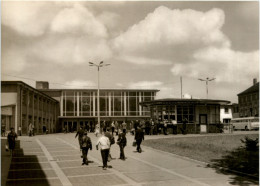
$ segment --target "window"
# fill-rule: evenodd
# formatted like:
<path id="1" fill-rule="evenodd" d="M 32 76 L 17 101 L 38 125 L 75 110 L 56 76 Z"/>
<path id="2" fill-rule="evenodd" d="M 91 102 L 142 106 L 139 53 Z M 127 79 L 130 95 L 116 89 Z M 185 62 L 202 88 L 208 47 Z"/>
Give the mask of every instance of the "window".
<path id="1" fill-rule="evenodd" d="M 225 107 L 224 109 L 226 115 L 227 113 L 228 115 L 229 111 L 228 107 Z"/>

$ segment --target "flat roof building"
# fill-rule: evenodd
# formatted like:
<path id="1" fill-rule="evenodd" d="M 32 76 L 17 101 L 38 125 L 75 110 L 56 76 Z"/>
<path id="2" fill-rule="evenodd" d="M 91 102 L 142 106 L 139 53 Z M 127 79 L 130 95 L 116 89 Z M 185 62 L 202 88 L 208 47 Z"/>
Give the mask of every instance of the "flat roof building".
<path id="1" fill-rule="evenodd" d="M 151 118 L 154 120 L 158 120 L 159 122 L 164 120 L 168 120 L 168 123 L 176 123 L 178 128 L 177 133 L 181 133 L 181 124 L 183 124 L 183 121 L 186 117 L 187 121 L 187 133 L 192 133 L 209 132 L 207 133 L 219 132 L 220 128 L 220 105 L 225 105 L 231 102 L 224 100 L 198 99 L 168 99 L 161 99 L 150 101 L 146 101 L 140 104 L 149 108 L 151 112 Z"/>
<path id="2" fill-rule="evenodd" d="M 21 81 L 1 81 L 1 124 L 2 130 L 9 131 L 12 126 L 19 135 L 28 135 L 28 127 L 30 123 L 34 125 L 34 131 L 36 134 L 51 133 L 57 132 L 58 124 L 58 117 L 59 105 L 58 101 L 38 90 L 28 85 Z"/>

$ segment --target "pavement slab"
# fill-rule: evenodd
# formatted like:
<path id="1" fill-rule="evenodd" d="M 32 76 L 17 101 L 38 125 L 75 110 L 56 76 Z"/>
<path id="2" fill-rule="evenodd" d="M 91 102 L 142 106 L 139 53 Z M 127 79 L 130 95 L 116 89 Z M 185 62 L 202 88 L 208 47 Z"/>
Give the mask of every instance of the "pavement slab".
<path id="1" fill-rule="evenodd" d="M 157 150 L 148 147 L 142 146 L 143 152 L 137 153 L 135 147 L 131 145 L 134 139 L 132 135 L 127 134 L 127 138 L 128 144 L 125 148 L 125 152 L 127 159 L 123 161 L 119 159 L 120 152 L 118 144 L 112 145 L 110 152 L 113 158 L 108 164 L 110 168 L 106 170 L 102 170 L 102 161 L 100 151 L 95 149 L 95 145 L 98 138 L 92 133 L 88 134 L 92 141 L 93 146 L 93 150 L 88 153 L 89 166 L 81 165 L 82 162 L 81 153 L 79 149 L 78 139 L 75 139 L 75 133 L 70 134 L 53 134 L 30 137 L 25 136 L 19 137 L 19 143 L 15 151 L 15 156 L 12 158 L 8 157 L 8 153 L 2 154 L 2 158 L 10 158 L 10 163 L 5 165 L 7 172 L 5 182 L 1 185 L 44 186 L 57 186 L 61 185 L 72 186 L 103 186 L 101 185 L 132 186 L 140 185 L 149 186 L 182 186 L 180 185 L 189 186 L 217 186 L 240 185 L 244 182 L 236 182 L 232 176 L 218 173 L 213 169 L 207 167 L 205 163 L 193 160 Z M 166 138 L 170 136 L 157 135 L 159 136 L 146 136 L 145 139 Z M 249 181 L 246 185 L 257 185 Z M 117 136 L 114 138 L 117 140 Z"/>

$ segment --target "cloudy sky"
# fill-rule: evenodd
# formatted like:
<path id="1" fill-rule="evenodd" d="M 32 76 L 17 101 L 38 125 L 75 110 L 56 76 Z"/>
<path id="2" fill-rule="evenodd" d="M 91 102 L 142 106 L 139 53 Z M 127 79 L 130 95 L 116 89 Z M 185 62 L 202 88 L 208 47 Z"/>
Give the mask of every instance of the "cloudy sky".
<path id="1" fill-rule="evenodd" d="M 100 88 L 160 89 L 157 98 L 180 98 L 181 94 L 180 76 L 182 79 L 182 92 L 185 97 L 206 98 L 206 84 L 197 79 L 217 78 L 209 83 L 209 98 L 228 100 L 232 102 L 237 102 L 237 94 L 249 87 L 253 84 L 253 78 L 259 78 L 259 6 L 258 1 L 252 2 L 247 1 L 217 2 L 210 1 L 192 2 L 163 2 L 159 1 L 147 2 L 122 2 L 115 1 L 89 2 L 85 1 L 77 2 L 62 1 L 30 2 L 12 2 L 2 1 L 1 36 L 2 44 L 1 49 L 1 80 L 22 80 L 35 88 L 35 81 L 48 81 L 51 88 L 97 88 L 97 68 L 88 66 L 90 61 L 97 63 L 101 61 L 112 65 L 100 68 Z"/>

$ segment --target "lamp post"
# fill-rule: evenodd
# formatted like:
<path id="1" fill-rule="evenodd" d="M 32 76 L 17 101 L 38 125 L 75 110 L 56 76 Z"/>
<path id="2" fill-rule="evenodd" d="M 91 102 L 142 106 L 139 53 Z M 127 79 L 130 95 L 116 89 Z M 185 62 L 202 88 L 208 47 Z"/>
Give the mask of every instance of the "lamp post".
<path id="1" fill-rule="evenodd" d="M 208 82 L 211 81 L 215 80 L 217 78 L 213 78 L 211 79 L 207 77 L 206 79 L 197 79 L 201 81 L 205 81 L 206 83 L 206 88 L 207 98 L 208 100 Z"/>
<path id="2" fill-rule="evenodd" d="M 102 60 L 98 65 L 92 62 L 89 62 L 89 66 L 96 66 L 98 70 L 98 84 L 97 99 L 97 110 L 98 120 L 98 124 L 100 131 L 101 134 L 102 130 L 101 132 L 100 122 L 100 98 L 99 93 L 100 89 L 99 91 L 100 81 L 99 74 L 99 70 L 101 67 L 111 65 L 109 64 L 104 64 L 104 63 Z"/>

